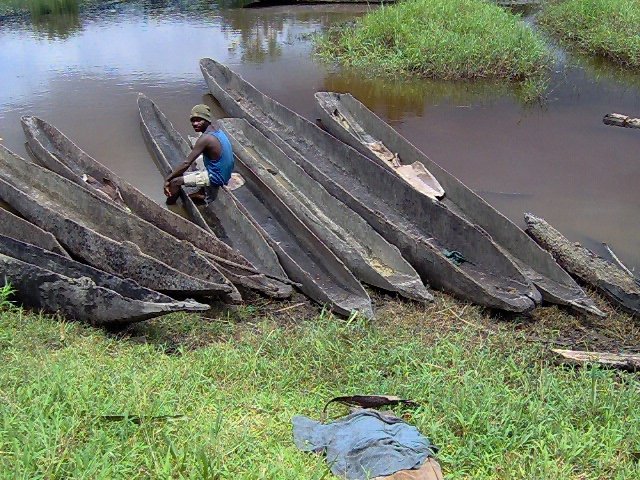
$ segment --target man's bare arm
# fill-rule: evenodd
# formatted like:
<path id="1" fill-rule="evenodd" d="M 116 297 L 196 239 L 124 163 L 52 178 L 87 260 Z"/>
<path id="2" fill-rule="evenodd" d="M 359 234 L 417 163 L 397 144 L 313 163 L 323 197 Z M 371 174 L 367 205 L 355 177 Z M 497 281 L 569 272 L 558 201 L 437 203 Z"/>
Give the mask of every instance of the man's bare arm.
<path id="1" fill-rule="evenodd" d="M 182 175 L 203 152 L 208 145 L 209 144 L 209 140 L 205 135 L 201 135 L 196 142 L 193 147 L 191 151 L 184 162 L 179 165 L 165 178 L 165 182 L 168 183 L 173 179 Z"/>

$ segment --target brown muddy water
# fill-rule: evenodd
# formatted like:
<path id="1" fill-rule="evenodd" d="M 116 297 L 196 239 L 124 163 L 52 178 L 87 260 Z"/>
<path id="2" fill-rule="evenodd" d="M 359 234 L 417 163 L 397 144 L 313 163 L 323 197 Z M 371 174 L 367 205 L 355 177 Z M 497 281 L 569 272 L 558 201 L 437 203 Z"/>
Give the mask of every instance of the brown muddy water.
<path id="1" fill-rule="evenodd" d="M 199 2 L 148 1 L 144 2 L 115 2 L 99 8 L 62 15 L 0 18 L 0 136 L 4 145 L 21 155 L 26 155 L 19 119 L 23 115 L 37 115 L 55 125 L 86 151 L 162 203 L 162 178 L 145 146 L 140 131 L 136 100 L 137 91 L 152 98 L 183 134 L 189 133 L 188 112 L 193 104 L 211 100 L 197 64 L 200 57 L 212 57 L 227 64 L 267 94 L 310 119 L 316 119 L 313 93 L 320 90 L 351 92 L 435 160 L 521 226 L 525 210 L 545 218 L 570 238 L 606 255 L 600 242 L 607 242 L 624 262 L 640 271 L 640 131 L 604 126 L 602 116 L 612 111 L 640 117 L 640 81 L 638 75 L 625 74 L 608 65 L 575 57 L 558 48 L 556 71 L 550 83 L 548 102 L 527 107 L 518 101 L 513 87 L 486 83 L 380 80 L 340 69 L 313 57 L 311 35 L 332 23 L 350 20 L 368 10 L 366 5 L 325 5 L 240 9 Z"/>

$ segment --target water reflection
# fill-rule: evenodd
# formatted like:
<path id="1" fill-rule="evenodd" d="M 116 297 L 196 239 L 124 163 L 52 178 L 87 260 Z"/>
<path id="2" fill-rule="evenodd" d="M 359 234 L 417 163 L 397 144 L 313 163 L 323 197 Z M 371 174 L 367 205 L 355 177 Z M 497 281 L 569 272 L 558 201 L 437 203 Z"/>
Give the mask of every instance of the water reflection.
<path id="1" fill-rule="evenodd" d="M 34 31 L 45 34 L 52 39 L 58 38 L 63 39 L 68 37 L 81 29 L 81 24 L 79 18 L 79 9 L 78 0 L 30 0 L 29 5 L 31 20 Z"/>
<path id="2" fill-rule="evenodd" d="M 401 120 L 407 116 L 423 116 L 426 104 L 433 106 L 441 104 L 454 105 L 458 107 L 467 107 L 472 103 L 487 103 L 514 93 L 513 87 L 500 83 L 484 81 L 468 82 L 449 82 L 433 80 L 413 80 L 382 79 L 378 77 L 363 78 L 362 73 L 342 71 L 328 74 L 324 80 L 324 89 L 328 91 L 347 92 L 359 99 L 370 109 L 381 113 L 390 122 Z"/>

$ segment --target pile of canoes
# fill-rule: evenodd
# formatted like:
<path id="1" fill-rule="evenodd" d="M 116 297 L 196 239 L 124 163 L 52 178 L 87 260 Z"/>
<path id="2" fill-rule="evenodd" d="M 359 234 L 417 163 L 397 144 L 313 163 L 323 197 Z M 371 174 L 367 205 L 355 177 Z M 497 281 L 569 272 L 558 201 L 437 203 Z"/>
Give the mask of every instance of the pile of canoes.
<path id="1" fill-rule="evenodd" d="M 203 311 L 211 301 L 242 302 L 242 292 L 252 290 L 276 299 L 288 298 L 295 288 L 338 314 L 374 316 L 371 300 L 362 283 L 421 303 L 433 300 L 427 284 L 487 308 L 526 313 L 544 300 L 595 315 L 604 315 L 564 269 L 526 233 L 430 159 L 349 94 L 322 92 L 315 94 L 324 130 L 273 100 L 213 59 L 201 59 L 200 67 L 212 94 L 230 117 L 218 122 L 232 142 L 240 181 L 221 190 L 214 204 L 196 206 L 186 187 L 180 195 L 190 221 L 159 205 L 79 148 L 55 127 L 36 117 L 23 117 L 22 123 L 34 164 L 0 146 L 0 198 L 10 209 L 0 208 L 0 270 L 23 304 L 97 324 L 138 321 L 178 310 Z M 138 103 L 143 134 L 159 168 L 165 175 L 188 155 L 191 147 L 152 101 L 140 93 Z"/>

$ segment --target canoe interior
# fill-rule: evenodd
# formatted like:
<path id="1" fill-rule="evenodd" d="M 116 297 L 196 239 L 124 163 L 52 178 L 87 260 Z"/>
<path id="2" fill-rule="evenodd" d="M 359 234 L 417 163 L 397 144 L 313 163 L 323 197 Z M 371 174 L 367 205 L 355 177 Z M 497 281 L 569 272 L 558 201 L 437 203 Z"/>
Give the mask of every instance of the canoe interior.
<path id="1" fill-rule="evenodd" d="M 424 301 L 432 299 L 414 269 L 404 260 L 396 247 L 389 244 L 358 215 L 330 194 L 298 166 L 287 158 L 283 152 L 247 122 L 241 119 L 222 119 L 219 124 L 232 141 L 240 169 L 248 169 L 280 197 L 283 201 L 345 264 L 361 281 L 386 290 L 395 291 L 415 300 Z"/>
<path id="2" fill-rule="evenodd" d="M 367 152 L 366 156 L 409 183 L 413 188 L 434 199 L 440 199 L 445 195 L 445 191 L 435 177 L 420 163 L 416 163 L 412 158 L 405 158 L 388 148 L 383 141 L 371 135 L 359 122 L 348 109 L 343 109 L 340 100 L 340 95 L 332 92 L 318 92 L 314 95 L 323 115 L 321 119 L 327 119 L 341 127 L 358 141 L 359 145 Z"/>
<path id="3" fill-rule="evenodd" d="M 328 302 L 342 309 L 342 313 L 348 314 L 353 309 L 361 309 L 366 316 L 371 316 L 370 300 L 362 287 L 344 265 L 334 255 L 257 176 L 251 170 L 242 168 L 241 163 L 237 166 L 245 179 L 245 184 L 234 191 L 234 195 L 256 224 L 264 230 L 290 277 L 302 284 L 302 288 L 305 293 L 320 303 Z"/>

